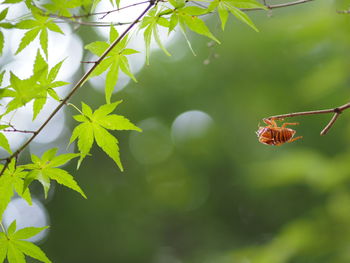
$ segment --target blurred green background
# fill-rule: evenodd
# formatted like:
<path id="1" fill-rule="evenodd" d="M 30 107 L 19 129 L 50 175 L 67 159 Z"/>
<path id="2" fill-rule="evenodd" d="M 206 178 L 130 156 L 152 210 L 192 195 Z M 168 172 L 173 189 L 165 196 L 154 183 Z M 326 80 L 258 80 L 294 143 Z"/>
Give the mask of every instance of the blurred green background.
<path id="1" fill-rule="evenodd" d="M 121 157 L 126 171 L 122 174 L 97 146 L 92 151 L 93 157 L 87 159 L 77 172 L 73 163 L 68 167 L 88 196 L 88 200 L 84 200 L 74 192 L 57 186 L 54 197 L 46 204 L 51 218 L 50 234 L 41 246 L 54 262 L 149 263 L 277 263 L 350 262 L 350 112 L 344 112 L 327 136 L 321 137 L 319 133 L 332 116 L 304 116 L 291 119 L 301 123 L 296 129 L 304 138 L 293 143 L 275 147 L 259 144 L 255 132 L 262 118 L 283 113 L 330 108 L 344 104 L 349 101 L 350 63 L 350 16 L 336 14 L 335 10 L 348 7 L 344 3 L 329 1 L 315 1 L 307 4 L 265 12 L 249 12 L 259 29 L 259 34 L 231 17 L 223 34 L 215 16 L 206 21 L 223 44 L 211 46 L 206 38 L 190 34 L 197 56 L 193 56 L 182 38 L 168 47 L 173 57 L 167 57 L 160 51 L 152 52 L 150 65 L 137 74 L 138 83 L 132 83 L 112 98 L 125 100 L 117 110 L 144 129 L 143 133 L 118 132 L 114 134 L 120 139 Z M 105 102 L 103 94 L 88 88 L 82 90 L 74 99 L 77 104 L 82 100 L 95 107 Z M 94 40 L 86 28 L 78 31 L 86 43 Z M 192 111 L 181 120 L 179 115 Z M 173 123 L 178 116 L 178 124 Z"/>

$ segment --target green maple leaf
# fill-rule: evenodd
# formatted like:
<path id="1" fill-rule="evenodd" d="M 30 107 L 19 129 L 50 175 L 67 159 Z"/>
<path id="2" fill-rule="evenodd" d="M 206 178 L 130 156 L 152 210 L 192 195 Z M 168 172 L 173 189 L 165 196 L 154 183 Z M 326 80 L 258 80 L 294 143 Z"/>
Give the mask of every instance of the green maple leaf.
<path id="1" fill-rule="evenodd" d="M 0 132 L 0 147 L 4 148 L 7 152 L 11 154 L 12 152 L 8 141 L 6 137 L 3 133 Z M 3 130 L 11 126 L 7 125 L 0 125 L 0 130 Z"/>
<path id="2" fill-rule="evenodd" d="M 218 12 L 221 22 L 222 29 L 224 30 L 226 23 L 228 19 L 229 12 L 234 15 L 237 19 L 245 23 L 258 32 L 259 31 L 247 14 L 240 10 L 242 8 L 246 9 L 253 8 L 259 8 L 265 10 L 268 8 L 255 0 L 215 0 L 210 3 L 208 10 L 213 11 L 216 7 Z"/>
<path id="3" fill-rule="evenodd" d="M 156 7 L 150 11 L 147 16 L 143 19 L 141 24 L 140 29 L 145 28 L 144 33 L 144 38 L 146 46 L 146 61 L 148 65 L 149 63 L 150 48 L 152 37 L 153 36 L 156 42 L 166 55 L 171 56 L 171 55 L 166 49 L 162 43 L 160 39 L 158 28 L 159 25 L 164 27 L 168 27 L 168 29 L 170 25 L 168 20 L 161 16 L 165 12 L 159 12 L 157 11 L 157 7 Z"/>
<path id="4" fill-rule="evenodd" d="M 40 44 L 47 58 L 48 56 L 48 30 L 58 33 L 64 34 L 58 25 L 53 22 L 53 19 L 48 16 L 42 15 L 36 12 L 33 12 L 34 19 L 23 20 L 16 24 L 16 28 L 20 29 L 29 30 L 25 34 L 21 40 L 18 48 L 15 54 L 17 54 L 23 50 L 26 47 L 40 34 L 39 38 L 40 40 Z"/>
<path id="5" fill-rule="evenodd" d="M 6 86 L 8 87 L 1 88 L 0 91 L 0 98 L 9 97 L 14 97 L 15 93 L 16 92 L 13 92 L 10 88 L 10 86 Z M 5 71 L 2 71 L 0 74 L 0 85 L 2 85 L 3 78 L 5 73 Z"/>
<path id="6" fill-rule="evenodd" d="M 5 0 L 5 1 L 1 3 L 5 4 L 14 4 L 22 2 L 24 0 Z"/>
<path id="7" fill-rule="evenodd" d="M 103 105 L 93 112 L 91 108 L 83 102 L 82 105 L 82 114 L 74 116 L 75 121 L 81 122 L 73 131 L 70 140 L 70 144 L 78 138 L 78 148 L 81 154 L 78 166 L 79 167 L 82 161 L 89 153 L 94 141 L 96 141 L 97 145 L 117 164 L 122 172 L 123 168 L 120 159 L 119 153 L 118 140 L 106 130 L 133 130 L 141 132 L 141 129 L 136 126 L 123 116 L 114 114 L 109 114 L 123 101 L 118 101 L 113 103 Z"/>
<path id="8" fill-rule="evenodd" d="M 21 167 L 23 167 L 30 170 L 25 178 L 24 187 L 25 191 L 33 180 L 38 180 L 42 185 L 44 189 L 45 197 L 46 199 L 48 191 L 50 187 L 50 180 L 54 180 L 58 183 L 63 185 L 76 191 L 86 198 L 86 196 L 82 190 L 78 185 L 72 176 L 67 171 L 57 168 L 70 160 L 79 156 L 79 154 L 69 153 L 56 156 L 57 148 L 54 148 L 47 151 L 42 155 L 41 159 L 32 153 L 32 164 L 28 164 Z"/>
<path id="9" fill-rule="evenodd" d="M 23 167 L 16 167 L 13 159 L 8 167 L 0 178 L 0 223 L 1 221 L 2 215 L 15 192 L 24 199 L 31 205 L 32 204 L 29 189 L 24 190 L 24 179 L 27 174 Z M 0 169 L 4 168 L 1 164 Z"/>
<path id="10" fill-rule="evenodd" d="M 39 50 L 35 59 L 34 68 L 34 74 L 30 78 L 22 80 L 20 79 L 14 74 L 10 71 L 10 85 L 0 90 L 0 97 L 10 97 L 14 98 L 7 104 L 7 111 L 4 113 L 6 114 L 16 109 L 25 105 L 32 100 L 34 100 L 33 107 L 33 120 L 35 119 L 45 104 L 48 96 L 49 95 L 56 100 L 59 101 L 60 99 L 56 92 L 55 92 L 54 88 L 68 84 L 68 83 L 61 81 L 54 81 L 62 65 L 63 61 L 60 62 L 53 67 L 49 70 L 46 62 L 40 54 Z"/>
<path id="11" fill-rule="evenodd" d="M 25 255 L 46 263 L 51 263 L 50 259 L 48 259 L 44 252 L 37 246 L 32 243 L 24 240 L 41 233 L 40 232 L 48 227 L 40 227 L 42 228 L 34 227 L 29 227 L 17 230 L 16 232 L 16 221 L 13 221 L 6 231 L 8 233 L 0 232 L 0 263 L 4 262 L 6 256 L 9 263 L 25 263 Z"/>
<path id="12" fill-rule="evenodd" d="M 201 7 L 190 6 L 186 6 L 176 11 L 175 14 L 177 14 L 180 25 L 184 28 L 186 26 L 191 30 L 194 32 L 210 38 L 217 42 L 217 44 L 221 42 L 211 33 L 209 29 L 206 25 L 203 20 L 197 16 L 202 15 L 208 12 L 207 9 L 199 8 Z"/>
<path id="13" fill-rule="evenodd" d="M 174 5 L 172 6 L 176 9 L 184 7 L 186 3 L 186 0 L 168 0 L 171 5 Z"/>
<path id="14" fill-rule="evenodd" d="M 106 78 L 106 82 L 105 91 L 106 102 L 109 103 L 114 89 L 117 83 L 119 70 L 123 71 L 127 75 L 136 82 L 138 82 L 132 73 L 131 73 L 128 61 L 126 55 L 138 53 L 138 51 L 132 49 L 126 48 L 128 39 L 126 35 L 111 51 L 101 63 L 95 69 L 90 76 L 91 77 L 97 76 L 108 70 Z M 93 53 L 98 56 L 101 56 L 104 52 L 110 45 L 106 42 L 101 41 L 97 41 L 89 44 L 84 47 Z M 111 43 L 118 37 L 118 33 L 116 29 L 111 26 L 110 33 L 109 42 Z"/>
<path id="15" fill-rule="evenodd" d="M 181 31 L 185 38 L 191 51 L 195 56 L 195 53 L 192 48 L 191 44 L 186 34 L 186 29 L 188 28 L 192 31 L 196 33 L 207 37 L 215 41 L 220 44 L 220 42 L 211 32 L 202 19 L 199 18 L 200 15 L 203 15 L 211 11 L 207 9 L 194 6 L 185 6 L 186 1 L 180 0 L 173 0 L 169 2 L 176 8 L 174 9 L 168 9 L 160 13 L 160 15 L 167 14 L 171 14 L 168 26 L 169 30 L 169 33 L 174 30 L 179 23 Z"/>
<path id="16" fill-rule="evenodd" d="M 4 36 L 2 32 L 0 30 L 0 55 L 2 54 L 4 45 Z M 7 15 L 8 11 L 8 8 L 7 8 L 2 11 L 1 10 L 0 17 L 0 21 L 1 21 L 5 19 Z M 0 27 L 2 27 L 6 28 L 6 25 L 8 25 L 8 23 L 2 23 L 0 22 Z"/>
<path id="17" fill-rule="evenodd" d="M 32 75 L 30 78 L 22 80 L 20 79 L 14 74 L 10 71 L 10 86 L 2 89 L 2 97 L 13 97 L 13 99 L 8 103 L 7 108 L 6 114 L 18 108 L 23 106 L 40 95 L 41 87 L 37 83 L 38 79 L 41 75 L 42 72 L 38 72 Z"/>
<path id="18" fill-rule="evenodd" d="M 91 0 L 52 0 L 42 6 L 50 13 L 68 17 L 72 17 L 72 13 L 70 9 L 75 9 L 80 7 L 83 9 L 89 10 L 91 5 L 92 5 Z"/>
<path id="19" fill-rule="evenodd" d="M 67 82 L 59 81 L 55 81 L 57 75 L 63 63 L 63 60 L 50 69 L 50 72 L 48 69 L 48 65 L 44 59 L 41 55 L 39 50 L 38 50 L 34 65 L 34 74 L 40 74 L 40 78 L 38 80 L 38 89 L 40 89 L 40 92 L 38 92 L 36 98 L 34 99 L 33 110 L 33 120 L 35 119 L 45 104 L 47 99 L 48 95 L 59 102 L 60 99 L 54 88 L 69 84 Z"/>

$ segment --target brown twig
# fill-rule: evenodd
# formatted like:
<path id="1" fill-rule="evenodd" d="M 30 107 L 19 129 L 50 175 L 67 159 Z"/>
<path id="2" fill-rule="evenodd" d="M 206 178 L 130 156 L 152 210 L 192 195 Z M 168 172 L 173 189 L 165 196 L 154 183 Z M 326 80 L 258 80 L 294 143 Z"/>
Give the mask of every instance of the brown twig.
<path id="1" fill-rule="evenodd" d="M 99 18 L 100 19 L 101 19 L 105 18 L 108 14 L 122 10 L 128 8 L 139 5 L 151 2 L 149 0 L 141 2 L 140 2 L 128 5 L 129 6 L 126 6 L 116 9 L 108 11 L 102 12 L 93 13 L 95 14 L 93 15 L 98 15 L 102 14 L 104 15 Z"/>
<path id="2" fill-rule="evenodd" d="M 45 121 L 25 143 L 10 156 L 4 160 L 6 161 L 0 173 L 0 177 L 4 173 L 12 159 L 17 157 L 36 137 L 46 126 L 57 113 L 69 100 L 76 92 L 87 80 L 93 71 L 101 62 L 108 54 L 126 35 L 141 18 L 157 3 L 155 0 L 151 0 L 150 3 L 134 22 L 115 40 L 93 65 L 81 78 L 72 89 L 69 93 L 60 103 L 53 111 L 50 115 Z"/>
<path id="3" fill-rule="evenodd" d="M 320 135 L 324 135 L 328 133 L 329 130 L 333 125 L 339 116 L 341 114 L 338 112 L 336 112 L 333 116 L 332 118 L 326 126 L 321 132 Z"/>
<path id="4" fill-rule="evenodd" d="M 77 24 L 83 26 L 103 27 L 117 26 L 128 25 L 132 23 L 132 22 L 95 22 L 90 22 L 74 20 L 68 19 L 66 19 L 60 18 L 64 20 L 62 21 L 55 21 L 55 23 L 68 23 Z"/>
<path id="5" fill-rule="evenodd" d="M 350 14 L 350 9 L 346 10 L 337 10 L 336 12 L 339 14 Z"/>
<path id="6" fill-rule="evenodd" d="M 95 61 L 80 61 L 80 63 L 89 64 L 93 64 L 97 62 Z"/>
<path id="7" fill-rule="evenodd" d="M 313 1 L 314 0 L 300 0 L 296 1 L 290 2 L 280 4 L 272 5 L 265 5 L 266 7 L 267 8 L 271 10 L 272 9 L 282 8 L 285 7 L 297 5 Z M 242 8 L 239 10 L 244 11 L 253 11 L 264 10 L 261 8 Z"/>
<path id="8" fill-rule="evenodd" d="M 275 119 L 284 119 L 284 118 L 300 116 L 307 115 L 312 115 L 321 114 L 334 113 L 333 117 L 332 118 L 321 132 L 320 135 L 324 135 L 328 133 L 329 129 L 332 127 L 339 116 L 343 111 L 349 108 L 350 108 L 350 102 L 338 107 L 330 109 L 320 110 L 301 112 L 292 113 L 277 115 L 266 118 L 264 119 L 270 119 L 268 120 Z"/>
<path id="9" fill-rule="evenodd" d="M 36 132 L 37 131 L 23 130 L 19 130 L 15 128 L 11 128 L 13 129 L 5 129 L 1 131 L 6 132 L 13 132 L 24 133 L 28 133 L 35 134 Z"/>
<path id="10" fill-rule="evenodd" d="M 11 132 L 26 133 L 31 133 L 33 134 L 37 131 L 23 130 L 17 129 L 14 125 L 10 123 L 9 123 L 4 124 L 11 128 L 11 129 L 6 128 L 0 131 L 5 132 Z"/>

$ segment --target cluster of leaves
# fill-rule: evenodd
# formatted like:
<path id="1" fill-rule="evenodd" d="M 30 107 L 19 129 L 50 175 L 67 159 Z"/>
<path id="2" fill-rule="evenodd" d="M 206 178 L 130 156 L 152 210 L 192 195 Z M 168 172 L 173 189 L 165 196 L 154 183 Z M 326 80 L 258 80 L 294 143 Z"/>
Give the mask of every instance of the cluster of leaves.
<path id="1" fill-rule="evenodd" d="M 205 23 L 202 18 L 206 15 L 217 11 L 221 21 L 223 31 L 224 30 L 228 17 L 229 13 L 233 14 L 237 19 L 245 23 L 255 30 L 259 31 L 247 14 L 240 10 L 242 8 L 248 9 L 252 8 L 267 9 L 264 5 L 254 0 L 215 0 L 211 2 L 207 8 L 198 6 L 188 5 L 186 0 L 169 0 L 168 2 L 171 4 L 172 8 L 164 7 L 158 8 L 157 6 L 151 10 L 148 14 L 142 21 L 140 28 L 145 28 L 144 33 L 144 38 L 146 46 L 146 59 L 148 64 L 149 62 L 150 47 L 152 35 L 159 47 L 163 50 L 165 54 L 170 55 L 163 45 L 160 40 L 158 27 L 161 26 L 167 28 L 170 34 L 178 25 L 186 40 L 192 52 L 194 53 L 190 42 L 186 33 L 187 28 L 196 33 L 207 37 L 219 43 L 220 42 L 211 32 Z"/>
<path id="2" fill-rule="evenodd" d="M 32 163 L 25 165 L 16 165 L 14 159 L 8 166 L 0 178 L 0 223 L 3 214 L 12 197 L 16 193 L 30 205 L 32 205 L 32 199 L 28 186 L 35 180 L 39 181 L 42 185 L 46 196 L 50 186 L 50 181 L 54 180 L 58 183 L 63 185 L 76 191 L 86 198 L 84 193 L 70 174 L 66 171 L 57 167 L 65 164 L 70 160 L 79 156 L 79 154 L 68 153 L 56 156 L 57 148 L 53 148 L 45 152 L 40 159 L 32 153 Z M 9 227 L 6 232 L 0 232 L 0 262 L 3 262 L 6 256 L 9 262 L 25 262 L 24 254 L 37 259 L 43 262 L 51 262 L 40 249 L 40 248 L 30 242 L 22 240 L 36 235 L 47 227 L 40 228 L 30 227 L 21 229 L 16 232 L 16 220 Z M 4 165 L 0 165 L 1 170 Z"/>
<path id="3" fill-rule="evenodd" d="M 5 135 L 6 129 L 14 126 L 9 123 L 0 124 L 0 147 L 6 150 L 9 155 L 2 159 L 7 162 L 0 166 L 0 223 L 4 212 L 15 193 L 31 205 L 32 201 L 29 187 L 33 181 L 37 181 L 43 186 L 45 197 L 47 196 L 52 180 L 77 192 L 86 198 L 85 194 L 74 179 L 72 175 L 59 167 L 71 160 L 79 157 L 78 169 L 85 157 L 89 155 L 94 142 L 114 161 L 122 172 L 123 168 L 120 158 L 118 140 L 110 131 L 123 130 L 142 131 L 122 115 L 111 114 L 122 101 L 112 102 L 112 95 L 118 81 L 119 70 L 123 72 L 136 82 L 136 77 L 132 74 L 127 57 L 139 52 L 133 49 L 128 48 L 129 39 L 128 34 L 121 34 L 111 25 L 108 41 L 98 41 L 88 44 L 84 47 L 95 55 L 104 59 L 96 61 L 96 67 L 87 78 L 91 78 L 106 73 L 105 95 L 106 103 L 94 111 L 87 104 L 83 103 L 81 110 L 74 106 L 81 114 L 72 116 L 79 124 L 73 129 L 69 144 L 77 140 L 78 153 L 72 153 L 57 155 L 58 148 L 48 149 L 40 158 L 33 154 L 31 158 L 32 164 L 16 164 L 18 155 L 23 151 L 27 144 L 13 152 Z M 71 22 L 76 22 L 78 17 L 87 17 L 92 14 L 100 0 L 54 0 L 43 3 L 33 0 L 5 0 L 3 4 L 11 5 L 0 13 L 0 26 L 1 30 L 14 29 L 21 30 L 24 34 L 19 43 L 14 55 L 24 52 L 33 41 L 38 38 L 41 50 L 38 49 L 33 65 L 33 73 L 29 78 L 23 79 L 12 72 L 0 71 L 0 84 L 2 84 L 5 73 L 9 75 L 9 84 L 0 88 L 0 99 L 8 98 L 1 105 L 4 109 L 0 118 L 2 122 L 4 116 L 30 103 L 32 104 L 33 122 L 42 110 L 49 97 L 53 98 L 59 104 L 53 114 L 66 104 L 71 95 L 61 99 L 55 89 L 68 84 L 67 82 L 56 80 L 58 73 L 64 63 L 64 59 L 50 68 L 48 64 L 49 53 L 48 44 L 49 31 L 60 34 L 65 34 L 57 24 L 57 19 L 62 18 Z M 203 19 L 207 15 L 214 12 L 218 12 L 223 30 L 230 13 L 257 31 L 257 28 L 241 8 L 255 8 L 266 9 L 263 5 L 254 0 L 214 0 L 206 7 L 191 5 L 191 1 L 181 0 L 170 0 L 168 1 L 150 1 L 151 9 L 141 20 L 134 22 L 143 33 L 146 49 L 146 60 L 149 65 L 150 48 L 153 38 L 166 55 L 170 56 L 170 52 L 162 44 L 159 32 L 159 27 L 166 28 L 169 34 L 179 28 L 193 52 L 187 33 L 187 29 L 221 43 L 218 39 L 213 35 Z M 44 229 L 32 227 L 21 229 L 16 232 L 16 222 L 14 221 L 5 232 L 0 232 L 0 263 L 6 258 L 10 262 L 25 262 L 24 254 L 44 262 L 51 262 L 38 247 L 31 243 L 23 240 L 35 235 Z M 20 3 L 24 3 L 30 14 L 14 20 L 7 20 L 8 11 Z M 0 30 L 0 53 L 2 54 L 5 40 L 3 34 Z M 120 0 L 104 0 L 109 2 L 119 9 Z M 73 88 L 72 93 L 86 82 L 82 81 Z M 32 138 L 36 136 L 42 129 L 33 132 Z"/>
<path id="4" fill-rule="evenodd" d="M 14 220 L 8 228 L 6 232 L 0 232 L 0 262 L 3 262 L 7 256 L 8 262 L 16 262 L 21 263 L 25 262 L 25 255 L 29 256 L 43 262 L 47 263 L 51 263 L 51 262 L 42 250 L 37 246 L 32 243 L 24 240 L 36 235 L 48 227 L 40 227 L 42 228 L 34 227 L 29 227 L 20 229 L 16 231 L 16 221 Z"/>

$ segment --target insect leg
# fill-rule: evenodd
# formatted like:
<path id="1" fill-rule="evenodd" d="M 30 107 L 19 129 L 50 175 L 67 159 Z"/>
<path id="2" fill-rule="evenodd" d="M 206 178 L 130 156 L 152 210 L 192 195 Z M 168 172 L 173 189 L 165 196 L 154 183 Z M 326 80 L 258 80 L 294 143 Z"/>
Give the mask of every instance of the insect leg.
<path id="1" fill-rule="evenodd" d="M 299 136 L 297 137 L 292 139 L 287 142 L 290 143 L 299 139 L 303 138 L 303 136 Z"/>
<path id="2" fill-rule="evenodd" d="M 273 127 L 277 127 L 277 125 L 274 119 L 268 119 L 264 118 L 263 121 L 267 124 Z"/>
<path id="3" fill-rule="evenodd" d="M 299 125 L 299 123 L 297 122 L 293 123 L 285 123 L 280 127 L 283 128 L 284 128 L 289 125 Z"/>

